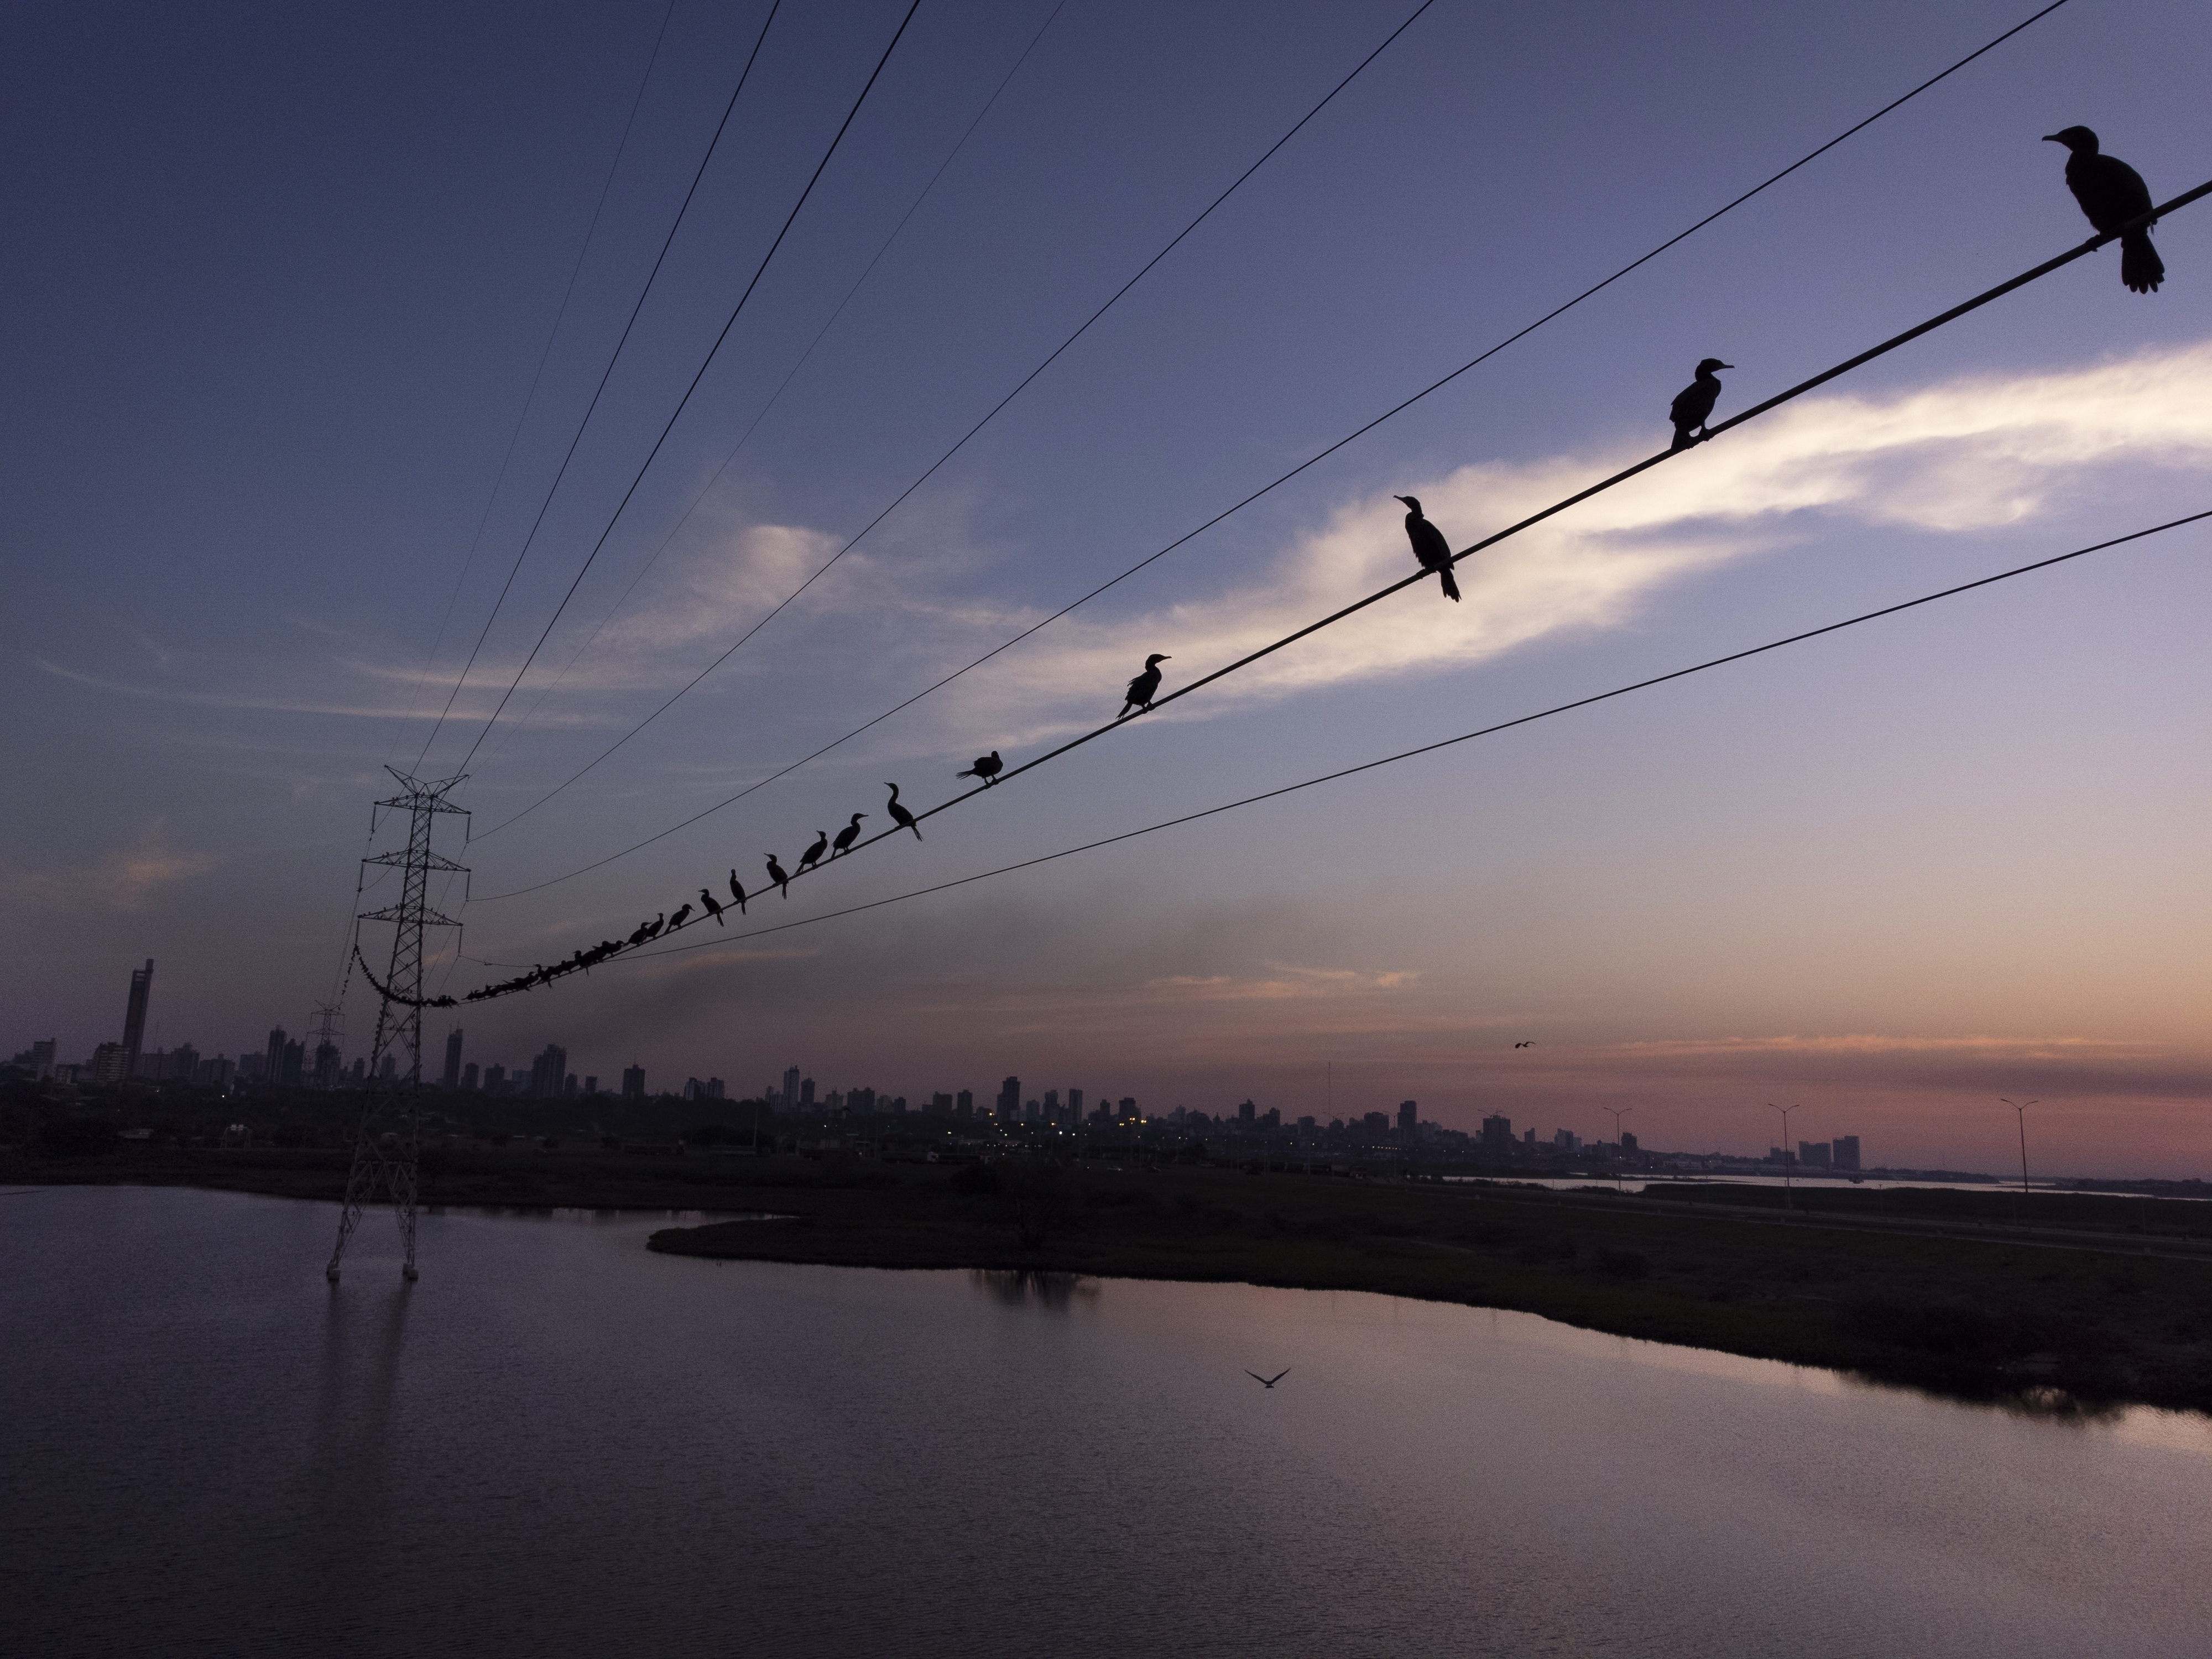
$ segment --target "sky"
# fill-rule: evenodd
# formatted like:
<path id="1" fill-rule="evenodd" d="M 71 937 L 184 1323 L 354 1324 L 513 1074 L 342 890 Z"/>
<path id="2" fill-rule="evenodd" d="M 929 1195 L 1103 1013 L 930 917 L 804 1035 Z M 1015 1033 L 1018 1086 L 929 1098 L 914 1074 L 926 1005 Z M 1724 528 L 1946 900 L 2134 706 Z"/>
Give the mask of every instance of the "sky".
<path id="1" fill-rule="evenodd" d="M 887 0 L 729 4 L 26 7 L 2 52 L 0 552 L 7 598 L 0 1042 L 58 1036 L 66 1059 L 118 1036 L 129 969 L 157 960 L 149 1042 L 236 1054 L 338 991 L 382 768 L 453 775 L 470 835 L 430 984 L 455 992 L 630 928 L 884 807 L 886 779 L 924 807 L 987 750 L 1017 763 L 1109 718 L 1149 653 L 1172 688 L 1413 570 L 1394 495 L 1413 494 L 1459 547 L 1664 446 L 1668 402 L 1701 356 L 1724 359 L 1724 417 L 2081 241 L 2054 130 L 2088 124 L 2166 200 L 2212 172 L 2212 15 L 2185 0 L 2074 0 L 1767 191 L 1002 655 L 773 784 L 624 854 L 852 731 L 1167 545 L 2028 16 L 2033 3 L 1506 5 L 1438 0 L 1091 329 L 790 606 L 763 623 L 1412 13 L 1416 4 L 923 1 L 704 374 L 700 366 L 906 13 Z M 1610 1138 L 1614 1108 L 1649 1146 L 1763 1154 L 1791 1103 L 1795 1139 L 1859 1134 L 1869 1164 L 2000 1170 L 2017 1163 L 2013 1097 L 2045 1168 L 2087 1175 L 2212 1175 L 2209 526 L 2195 525 L 1728 667 L 1197 823 L 884 908 L 625 964 L 425 1023 L 510 1068 L 556 1041 L 581 1074 L 718 1077 L 748 1095 L 795 1063 L 826 1090 L 1069 1089 L 1218 1112 L 1249 1097 L 1291 1117 L 1395 1109 Z M 1462 564 L 1457 606 L 1425 584 L 731 918 L 730 934 L 894 897 L 1358 764 L 2212 507 L 2212 204 L 2160 226 L 2166 287 L 2130 295 L 2110 248 Z M 627 337 L 623 331 L 757 38 L 761 53 Z M 345 996 L 349 1054 L 366 1047 L 376 1006 L 356 973 Z M 759 630 L 641 732 L 546 799 L 759 623 Z M 617 514 L 692 377 L 698 387 Z"/>

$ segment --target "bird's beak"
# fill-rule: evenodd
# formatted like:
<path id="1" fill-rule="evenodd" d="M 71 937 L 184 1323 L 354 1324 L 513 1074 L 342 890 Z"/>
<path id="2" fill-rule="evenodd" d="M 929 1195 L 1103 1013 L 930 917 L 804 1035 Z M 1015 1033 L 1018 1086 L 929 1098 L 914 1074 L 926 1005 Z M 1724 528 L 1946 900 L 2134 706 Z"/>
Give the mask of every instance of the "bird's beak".
<path id="1" fill-rule="evenodd" d="M 2040 142 L 2064 142 L 2057 135 L 2044 135 Z"/>
<path id="2" fill-rule="evenodd" d="M 1735 366 L 1731 364 L 1723 363 L 1721 368 L 1733 369 Z"/>

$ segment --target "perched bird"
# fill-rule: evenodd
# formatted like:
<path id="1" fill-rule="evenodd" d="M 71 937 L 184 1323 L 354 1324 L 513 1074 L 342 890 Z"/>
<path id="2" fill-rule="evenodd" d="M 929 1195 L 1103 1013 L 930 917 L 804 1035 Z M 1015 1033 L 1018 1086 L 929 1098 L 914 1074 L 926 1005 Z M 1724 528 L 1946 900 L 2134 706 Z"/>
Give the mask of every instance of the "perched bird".
<path id="1" fill-rule="evenodd" d="M 2097 133 L 2077 125 L 2045 137 L 2044 142 L 2059 142 L 2070 151 L 2064 172 L 2065 181 L 2093 227 L 2101 234 L 2108 234 L 2150 211 L 2153 204 L 2146 183 L 2136 171 L 2118 158 L 2100 154 Z M 2126 231 L 2121 237 L 2123 283 L 2131 292 L 2148 293 L 2158 290 L 2165 274 L 2164 264 L 2150 240 L 2148 225 Z"/>
<path id="2" fill-rule="evenodd" d="M 1443 594 L 1455 603 L 1462 598 L 1455 580 L 1451 550 L 1443 533 L 1424 516 L 1419 499 L 1408 495 L 1394 497 L 1409 507 L 1403 521 L 1416 556 L 1424 569 L 1440 574 Z"/>
<path id="3" fill-rule="evenodd" d="M 1286 1375 L 1289 1368 L 1285 1368 L 1284 1371 L 1279 1372 L 1275 1377 L 1270 1378 L 1262 1377 L 1247 1370 L 1245 1374 L 1261 1382 L 1263 1387 L 1271 1389 Z"/>
<path id="4" fill-rule="evenodd" d="M 771 881 L 781 890 L 784 896 L 787 899 L 787 882 L 791 877 L 782 867 L 775 854 L 767 854 L 766 866 Z"/>
<path id="5" fill-rule="evenodd" d="M 715 900 L 709 890 L 702 886 L 700 896 L 702 906 L 706 913 L 713 916 L 718 926 L 726 926 L 722 920 L 725 907 Z"/>
<path id="6" fill-rule="evenodd" d="M 898 786 L 894 782 L 887 782 L 886 787 L 891 791 L 886 811 L 898 825 L 912 831 L 918 841 L 922 839 L 915 817 L 900 801 Z"/>
<path id="7" fill-rule="evenodd" d="M 1697 365 L 1692 383 L 1676 396 L 1670 407 L 1670 416 L 1675 429 L 1670 453 L 1683 450 L 1710 435 L 1705 429 L 1723 387 L 1714 371 L 1735 367 L 1709 356 Z"/>
<path id="8" fill-rule="evenodd" d="M 665 913 L 664 912 L 649 926 L 645 938 L 649 940 L 656 937 L 661 933 L 665 922 Z"/>
<path id="9" fill-rule="evenodd" d="M 628 938 L 627 944 L 633 947 L 641 945 L 651 937 L 652 927 L 651 923 L 641 923 Z"/>
<path id="10" fill-rule="evenodd" d="M 801 854 L 800 871 L 802 873 L 818 861 L 829 846 L 829 837 L 827 830 L 817 830 L 817 839 Z"/>
<path id="11" fill-rule="evenodd" d="M 670 920 L 668 932 L 678 931 L 692 912 L 693 907 L 687 902 L 673 914 Z"/>
<path id="12" fill-rule="evenodd" d="M 832 858 L 848 852 L 860 833 L 860 824 L 866 814 L 855 812 L 848 826 L 839 831 L 835 839 L 831 854 Z"/>
<path id="13" fill-rule="evenodd" d="M 981 779 L 988 787 L 1004 767 L 998 751 L 994 750 L 988 755 L 976 759 L 969 769 L 956 773 L 956 777 L 975 777 Z"/>
<path id="14" fill-rule="evenodd" d="M 1147 657 L 1144 672 L 1129 682 L 1125 696 L 1125 703 L 1117 719 L 1126 717 L 1132 708 L 1149 710 L 1160 686 L 1162 677 L 1158 664 L 1171 659 L 1163 654 L 1153 654 Z"/>
<path id="15" fill-rule="evenodd" d="M 747 896 L 732 867 L 729 875 L 729 884 L 732 892 L 742 915 L 746 914 Z"/>

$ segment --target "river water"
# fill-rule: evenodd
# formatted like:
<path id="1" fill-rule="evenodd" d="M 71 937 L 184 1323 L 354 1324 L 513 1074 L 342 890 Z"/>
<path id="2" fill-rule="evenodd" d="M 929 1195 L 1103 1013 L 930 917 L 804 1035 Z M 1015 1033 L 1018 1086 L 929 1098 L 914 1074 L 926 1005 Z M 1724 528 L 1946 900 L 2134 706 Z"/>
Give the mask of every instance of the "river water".
<path id="1" fill-rule="evenodd" d="M 333 1206 L 182 1189 L 64 1188 L 0 1196 L 0 1624 L 11 1655 L 1179 1656 L 2202 1656 L 2212 1651 L 2212 1423 L 2145 1410 L 2095 1424 L 2046 1422 L 1850 1383 L 1831 1374 L 1589 1334 L 1535 1318 L 1358 1294 L 723 1264 L 649 1255 L 644 1238 L 667 1218 L 426 1216 L 419 1284 L 403 1288 L 389 1218 L 371 1215 L 335 1292 L 322 1280 Z M 1273 1391 L 1243 1375 L 1291 1368 Z"/>

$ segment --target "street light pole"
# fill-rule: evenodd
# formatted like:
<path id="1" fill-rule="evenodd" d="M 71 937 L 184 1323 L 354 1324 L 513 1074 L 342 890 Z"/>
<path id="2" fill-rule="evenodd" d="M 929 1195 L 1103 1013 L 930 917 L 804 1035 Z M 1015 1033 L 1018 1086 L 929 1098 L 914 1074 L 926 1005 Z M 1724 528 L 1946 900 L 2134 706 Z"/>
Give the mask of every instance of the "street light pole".
<path id="1" fill-rule="evenodd" d="M 1785 1209 L 1792 1209 L 1790 1172 L 1795 1157 L 1790 1142 L 1790 1114 L 1802 1107 L 1796 1103 L 1785 1108 L 1772 1103 L 1767 1103 L 1771 1109 L 1774 1109 L 1782 1115 L 1784 1128 L 1784 1140 L 1782 1147 L 1785 1186 Z"/>
<path id="2" fill-rule="evenodd" d="M 2022 1103 L 2015 1103 L 2006 1097 L 2000 1097 L 2002 1103 L 2012 1107 L 2015 1110 L 2019 1130 L 2021 1161 L 2022 1197 L 2024 1206 L 2029 1191 L 2029 1186 L 2024 1122 L 2024 1114 L 2027 1108 L 2040 1102 L 2035 1099 Z"/>
<path id="3" fill-rule="evenodd" d="M 1617 1192 L 1623 1190 L 1620 1171 L 1621 1159 L 1625 1155 L 1621 1144 L 1621 1118 L 1634 1109 L 1633 1108 L 1621 1109 L 1603 1108 L 1600 1109 L 1614 1116 L 1616 1121 L 1615 1164 Z"/>

